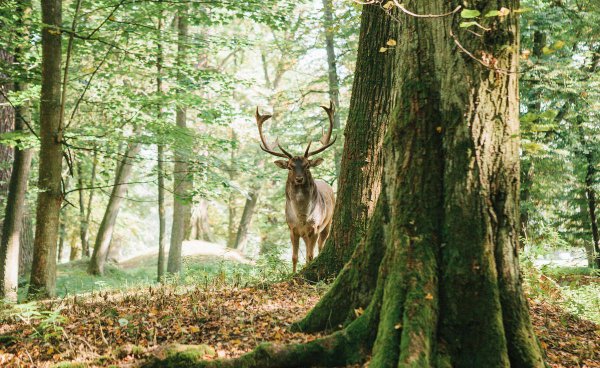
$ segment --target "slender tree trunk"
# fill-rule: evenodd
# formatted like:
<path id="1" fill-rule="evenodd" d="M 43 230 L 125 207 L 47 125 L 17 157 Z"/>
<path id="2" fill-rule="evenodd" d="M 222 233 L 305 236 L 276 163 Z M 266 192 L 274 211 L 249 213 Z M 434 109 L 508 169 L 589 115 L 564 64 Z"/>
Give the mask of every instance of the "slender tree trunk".
<path id="1" fill-rule="evenodd" d="M 174 172 L 174 195 L 173 218 L 170 246 L 168 258 L 167 272 L 173 274 L 177 274 L 181 272 L 182 250 L 182 244 L 185 235 L 186 223 L 189 219 L 191 210 L 190 201 L 191 182 L 190 178 L 189 165 L 186 160 L 188 159 L 188 152 L 183 152 L 180 150 L 176 150 L 174 155 L 175 159 Z M 183 68 L 186 64 L 188 26 L 187 13 L 181 9 L 178 18 L 178 54 L 177 56 L 179 68 Z M 186 129 L 186 108 L 178 105 L 176 113 L 176 123 L 179 128 Z M 178 76 L 180 82 L 183 80 L 181 71 Z M 180 86 L 179 93 L 184 92 Z"/>
<path id="2" fill-rule="evenodd" d="M 254 187 L 248 195 L 248 197 L 246 200 L 244 208 L 238 229 L 236 238 L 234 248 L 240 250 L 244 250 L 246 246 L 249 227 L 251 223 L 255 208 L 258 201 L 259 193 L 259 187 Z"/>
<path id="3" fill-rule="evenodd" d="M 198 204 L 194 209 L 192 217 L 192 230 L 190 235 L 191 239 L 207 241 L 208 242 L 214 242 L 214 238 L 209 224 L 208 209 L 209 202 L 201 198 Z"/>
<path id="4" fill-rule="evenodd" d="M 25 205 L 24 212 L 22 219 L 22 226 L 20 234 L 19 261 L 19 277 L 26 277 L 31 271 L 33 257 L 34 227 L 28 209 L 28 205 Z M 29 153 L 33 156 L 33 151 Z"/>
<path id="5" fill-rule="evenodd" d="M 14 156 L 6 200 L 4 216 L 0 232 L 0 298 L 16 302 L 17 300 L 18 280 L 21 262 L 21 255 L 20 251 L 23 244 L 23 224 L 26 224 L 26 194 L 31 163 L 33 153 L 31 149 L 25 149 L 15 148 Z M 11 106 L 0 106 L 0 132 L 9 125 L 14 125 L 14 132 L 25 132 L 24 119 L 30 120 L 30 107 L 27 102 L 13 110 Z M 24 26 L 24 13 L 31 5 L 25 1 L 18 5 L 16 11 L 19 17 L 20 26 Z M 15 47 L 13 61 L 16 66 L 23 51 L 20 47 Z M 25 91 L 25 85 L 20 82 L 15 82 L 13 86 L 16 91 Z M 29 38 L 23 31 L 19 30 L 19 41 Z M 2 95 L 0 97 L 0 102 L 5 102 Z M 0 159 L 0 165 L 4 164 L 4 159 Z M 8 63 L 10 58 L 2 57 Z M 0 86 L 6 92 L 5 86 Z M 14 122 L 9 121 L 12 116 Z"/>
<path id="6" fill-rule="evenodd" d="M 10 91 L 15 88 L 7 75 L 0 74 L 0 101 L 0 134 L 13 131 L 15 122 L 15 113 L 13 108 L 4 97 Z M 8 189 L 13 158 L 13 149 L 7 145 L 0 144 L 0 199 L 0 206 L 5 204 L 4 199 Z M 5 65 L 13 64 L 14 56 L 10 50 L 0 49 L 0 60 Z M 2 221 L 0 217 L 0 226 Z"/>
<path id="7" fill-rule="evenodd" d="M 60 210 L 62 199 L 61 185 L 62 165 L 62 125 L 60 119 L 61 97 L 61 34 L 59 30 L 61 26 L 62 0 L 49 0 L 42 2 L 42 58 L 42 83 L 40 107 L 40 147 L 38 195 L 36 213 L 36 228 L 34 244 L 34 252 L 29 291 L 29 297 L 34 298 L 51 296 L 55 295 L 56 267 L 56 256 Z"/>
<path id="8" fill-rule="evenodd" d="M 58 243 L 57 260 L 57 264 L 63 263 L 62 262 L 66 237 L 66 221 L 65 217 L 66 217 L 65 211 L 66 213 L 66 208 L 64 208 L 60 211 L 62 212 L 60 221 L 59 230 L 59 239 Z"/>
<path id="9" fill-rule="evenodd" d="M 30 168 L 33 153 L 31 149 L 22 149 L 16 148 L 14 154 L 14 158 L 10 180 L 1 235 L 0 252 L 0 280 L 2 283 L 0 286 L 0 299 L 6 299 L 12 301 L 17 301 L 17 294 L 19 271 L 22 228 L 25 221 L 26 207 L 26 194 Z M 25 127 L 22 119 L 29 118 L 29 106 L 25 105 L 17 108 L 15 114 L 15 131 L 23 131 Z M 14 88 L 17 90 L 22 90 L 21 84 L 17 83 Z"/>
<path id="10" fill-rule="evenodd" d="M 122 159 L 117 168 L 114 185 L 111 192 L 110 198 L 97 234 L 91 259 L 88 268 L 88 273 L 95 275 L 103 275 L 104 271 L 104 267 L 108 253 L 118 215 L 128 187 L 127 183 L 130 179 L 133 169 L 133 160 L 137 155 L 142 146 L 139 143 L 131 142 L 126 149 Z"/>
<path id="11" fill-rule="evenodd" d="M 587 153 L 585 156 L 587 169 L 585 179 L 585 190 L 590 221 L 595 258 L 594 262 L 596 268 L 600 268 L 600 234 L 598 224 L 597 211 L 596 213 L 597 205 L 596 192 L 594 188 L 597 171 L 594 165 L 595 164 L 592 153 Z"/>
<path id="12" fill-rule="evenodd" d="M 227 245 L 228 247 L 233 248 L 235 247 L 236 237 L 237 237 L 236 222 L 236 207 L 235 202 L 236 196 L 234 191 L 230 189 L 228 200 L 228 222 Z M 231 145 L 230 158 L 228 170 L 229 180 L 232 181 L 236 178 L 237 174 L 235 167 L 236 163 L 236 151 L 235 149 L 237 141 L 237 136 L 232 127 L 230 130 Z"/>
<path id="13" fill-rule="evenodd" d="M 331 233 L 321 254 L 300 273 L 301 277 L 314 281 L 336 276 L 350 258 L 360 240 L 365 234 L 368 222 L 374 212 L 376 203 L 381 190 L 381 176 L 383 168 L 383 160 L 382 147 L 389 118 L 395 103 L 392 98 L 395 77 L 393 71 L 395 60 L 384 53 L 379 52 L 382 43 L 389 39 L 398 39 L 398 25 L 392 18 L 382 18 L 379 10 L 367 6 L 363 12 L 357 62 L 348 119 L 345 130 L 345 139 L 341 164 L 336 202 Z"/>
<path id="14" fill-rule="evenodd" d="M 87 247 L 87 241 L 88 243 L 87 235 L 87 231 L 88 225 L 86 221 L 85 192 L 83 176 L 83 172 L 82 163 L 83 157 L 80 157 L 78 162 L 76 163 L 77 179 L 78 190 L 79 204 L 79 210 L 80 230 L 79 228 L 80 245 L 78 246 L 75 244 L 71 244 L 69 259 L 71 261 L 79 259 L 82 255 Z"/>
<path id="15" fill-rule="evenodd" d="M 531 190 L 533 184 L 535 169 L 533 158 L 532 157 L 526 162 L 522 161 L 523 166 L 521 172 L 521 185 L 520 200 L 521 204 L 520 213 L 520 237 L 526 239 L 528 238 L 529 213 L 529 202 Z"/>
<path id="16" fill-rule="evenodd" d="M 93 199 L 95 191 L 94 187 L 95 185 L 96 177 L 98 162 L 98 154 L 97 150 L 94 150 L 92 161 L 92 166 L 90 182 L 90 189 L 88 190 L 89 194 L 86 208 L 85 225 L 86 223 L 85 234 L 86 243 L 83 245 L 82 254 L 86 257 L 90 257 L 90 247 L 89 232 L 91 221 Z"/>
<path id="17" fill-rule="evenodd" d="M 157 146 L 157 179 L 159 227 L 159 247 L 158 252 L 157 281 L 162 281 L 165 271 L 167 239 L 166 232 L 166 220 L 165 197 L 165 179 L 164 156 L 164 144 L 160 143 Z M 157 74 L 156 81 L 157 95 L 162 96 L 162 68 L 163 60 L 162 35 L 162 8 L 158 20 L 157 35 L 157 53 L 156 64 Z M 157 120 L 162 124 L 162 106 L 160 104 L 157 110 Z"/>
<path id="18" fill-rule="evenodd" d="M 337 70 L 337 63 L 335 51 L 334 39 L 335 33 L 334 29 L 335 25 L 333 14 L 334 9 L 333 4 L 333 0 L 323 0 L 324 32 L 325 35 L 328 69 L 329 97 L 338 108 L 340 105 L 339 97 L 340 91 L 339 92 L 340 86 Z M 336 176 L 339 176 L 340 172 L 340 161 L 341 159 L 339 150 L 334 146 L 334 156 Z M 340 119 L 339 114 L 335 114 L 333 128 L 337 131 L 340 127 Z"/>

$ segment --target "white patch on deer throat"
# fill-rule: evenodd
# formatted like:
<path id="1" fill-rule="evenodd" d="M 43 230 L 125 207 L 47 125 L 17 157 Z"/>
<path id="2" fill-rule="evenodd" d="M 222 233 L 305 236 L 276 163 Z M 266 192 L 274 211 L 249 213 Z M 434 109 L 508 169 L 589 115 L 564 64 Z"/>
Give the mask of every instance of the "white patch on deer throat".
<path id="1" fill-rule="evenodd" d="M 304 193 L 300 191 L 299 191 L 295 193 L 295 200 L 298 201 L 302 201 L 304 198 Z"/>

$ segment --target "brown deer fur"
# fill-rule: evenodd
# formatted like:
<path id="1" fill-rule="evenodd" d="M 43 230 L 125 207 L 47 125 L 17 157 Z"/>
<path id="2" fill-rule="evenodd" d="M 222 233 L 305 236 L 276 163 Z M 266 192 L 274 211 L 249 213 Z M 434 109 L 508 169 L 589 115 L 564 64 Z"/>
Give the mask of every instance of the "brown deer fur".
<path id="1" fill-rule="evenodd" d="M 299 244 L 300 237 L 304 240 L 306 247 L 306 262 L 311 262 L 314 256 L 314 247 L 318 241 L 319 253 L 330 233 L 335 201 L 334 192 L 330 185 L 321 179 L 314 180 L 309 168 L 319 166 L 323 161 L 322 157 L 310 161 L 310 156 L 323 151 L 335 143 L 335 138 L 330 140 L 333 122 L 334 106 L 330 102 L 330 108 L 323 107 L 329 116 L 330 124 L 328 132 L 321 139 L 322 147 L 314 151 L 310 151 L 310 141 L 303 156 L 293 156 L 280 146 L 277 141 L 272 145 L 267 144 L 262 132 L 262 125 L 271 115 L 260 115 L 257 107 L 256 118 L 262 144 L 260 149 L 275 156 L 286 158 L 288 160 L 278 160 L 274 162 L 279 168 L 288 170 L 288 176 L 286 184 L 286 220 L 289 228 L 293 251 L 293 271 L 296 272 L 297 267 Z M 274 151 L 275 146 L 279 147 L 282 153 Z"/>

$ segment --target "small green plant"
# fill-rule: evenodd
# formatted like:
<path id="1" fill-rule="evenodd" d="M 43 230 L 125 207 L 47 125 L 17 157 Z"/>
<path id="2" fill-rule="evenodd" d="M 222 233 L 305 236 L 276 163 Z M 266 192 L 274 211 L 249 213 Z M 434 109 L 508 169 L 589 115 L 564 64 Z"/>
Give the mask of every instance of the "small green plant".
<path id="1" fill-rule="evenodd" d="M 40 336 L 46 341 L 56 338 L 64 334 L 63 324 L 67 322 L 66 317 L 61 313 L 64 308 L 62 305 L 55 309 L 47 311 L 41 310 L 38 303 L 32 302 L 22 304 L 15 304 L 11 313 L 10 313 L 13 318 L 19 319 L 34 329 L 36 335 Z"/>

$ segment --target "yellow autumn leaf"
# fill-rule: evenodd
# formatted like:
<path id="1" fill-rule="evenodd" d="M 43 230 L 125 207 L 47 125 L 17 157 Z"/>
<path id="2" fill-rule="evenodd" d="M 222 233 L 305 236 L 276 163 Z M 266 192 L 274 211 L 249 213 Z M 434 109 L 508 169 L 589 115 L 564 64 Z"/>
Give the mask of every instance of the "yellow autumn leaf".
<path id="1" fill-rule="evenodd" d="M 389 49 L 385 47 L 381 47 L 379 50 L 380 53 L 383 53 L 387 51 Z"/>
<path id="2" fill-rule="evenodd" d="M 427 293 L 425 297 L 426 300 L 431 300 L 433 299 L 433 295 L 431 293 Z"/>
<path id="3" fill-rule="evenodd" d="M 389 10 L 393 8 L 394 6 L 394 5 L 393 1 L 387 1 L 383 6 L 383 7 L 385 10 Z"/>
<path id="4" fill-rule="evenodd" d="M 393 327 L 397 330 L 401 328 L 402 326 L 402 324 L 400 323 L 397 324 Z"/>
<path id="5" fill-rule="evenodd" d="M 357 317 L 361 316 L 364 312 L 363 308 L 362 307 L 358 307 L 360 308 L 354 309 L 354 310 L 356 317 Z"/>
<path id="6" fill-rule="evenodd" d="M 442 128 L 443 127 L 440 126 L 436 127 L 436 131 L 437 133 L 441 133 L 442 132 Z"/>
<path id="7" fill-rule="evenodd" d="M 510 10 L 508 8 L 504 7 L 502 7 L 499 11 L 499 16 L 505 16 L 509 14 L 510 14 Z"/>
<path id="8" fill-rule="evenodd" d="M 386 43 L 386 45 L 391 46 L 396 46 L 397 43 L 396 40 L 392 39 L 389 39 Z"/>

